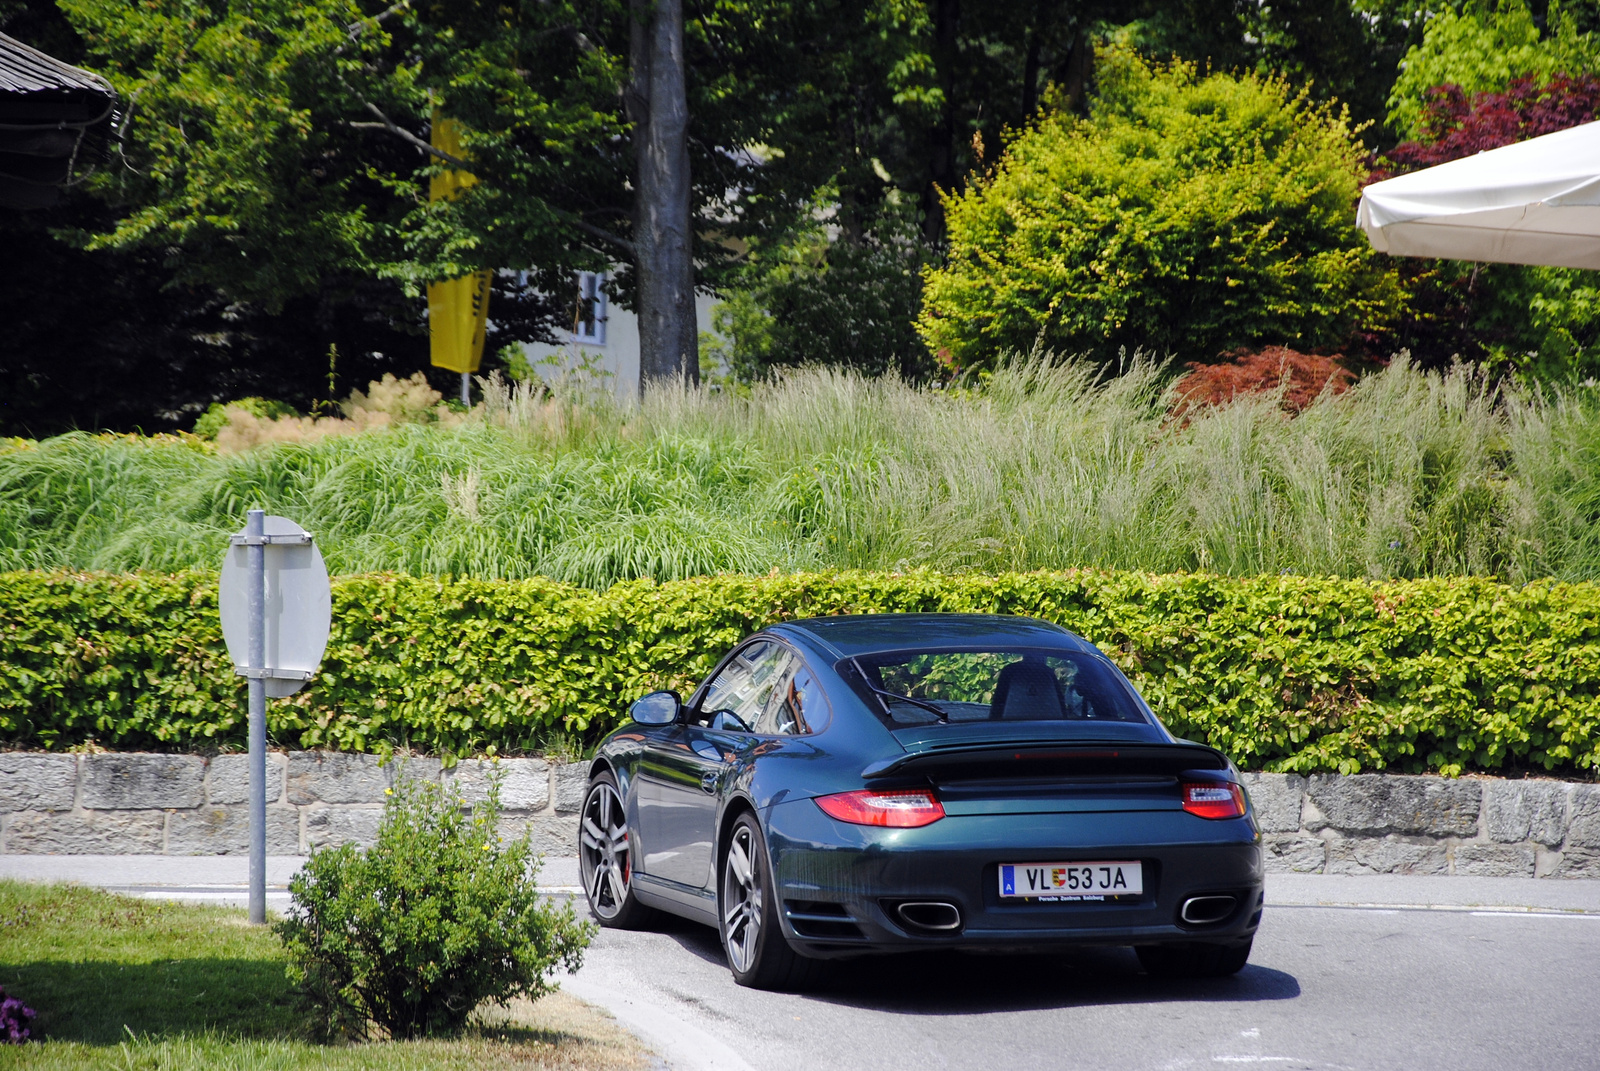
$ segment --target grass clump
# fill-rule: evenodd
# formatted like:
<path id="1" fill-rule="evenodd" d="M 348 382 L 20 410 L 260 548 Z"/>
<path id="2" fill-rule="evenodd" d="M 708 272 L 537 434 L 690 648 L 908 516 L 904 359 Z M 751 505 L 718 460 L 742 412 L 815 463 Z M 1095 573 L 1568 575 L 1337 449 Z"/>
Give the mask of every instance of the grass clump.
<path id="1" fill-rule="evenodd" d="M 970 388 L 941 390 L 838 371 L 806 368 L 738 395 L 670 385 L 653 389 L 634 407 L 582 390 L 551 396 L 487 383 L 485 404 L 456 422 L 400 423 L 372 433 L 280 442 L 228 454 L 185 442 L 70 434 L 0 453 L 0 569 L 107 570 L 213 568 L 248 508 L 262 504 L 313 530 L 334 573 L 387 572 L 513 579 L 544 576 L 601 590 L 618 580 L 843 569 L 1004 572 L 1085 567 L 1163 572 L 1292 573 L 1374 579 L 1469 574 L 1527 579 L 1599 579 L 1600 390 L 1585 385 L 1534 392 L 1498 389 L 1467 365 L 1436 375 L 1399 360 L 1340 394 L 1326 393 L 1290 419 L 1270 391 L 1172 418 L 1164 371 L 1140 359 L 1109 380 L 1083 364 L 1037 360 L 1008 364 Z"/>
<path id="2" fill-rule="evenodd" d="M 483 803 L 466 813 L 458 789 L 404 775 L 396 781 L 373 847 L 363 849 L 350 844 L 315 852 L 290 883 L 293 908 L 275 927 L 289 954 L 290 974 L 322 1034 L 366 1038 L 374 1026 L 386 1037 L 406 1039 L 459 1032 L 477 1008 L 515 998 L 539 998 L 554 989 L 549 977 L 559 965 L 575 972 L 590 937 L 590 925 L 578 921 L 570 902 L 560 907 L 538 898 L 532 876 L 529 831 L 506 844 L 499 834 L 499 779 L 491 776 Z"/>

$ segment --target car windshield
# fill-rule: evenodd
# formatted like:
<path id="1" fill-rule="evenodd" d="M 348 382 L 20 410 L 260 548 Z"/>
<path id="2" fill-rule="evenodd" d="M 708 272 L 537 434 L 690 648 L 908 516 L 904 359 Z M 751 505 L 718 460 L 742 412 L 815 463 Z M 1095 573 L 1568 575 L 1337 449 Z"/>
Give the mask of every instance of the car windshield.
<path id="1" fill-rule="evenodd" d="M 1093 655 L 1015 650 L 967 651 L 924 651 L 862 656 L 851 660 L 872 698 L 872 704 L 894 727 L 931 724 L 999 720 L 1027 721 L 1088 720 L 1149 724 L 1125 679 L 1112 667 Z"/>

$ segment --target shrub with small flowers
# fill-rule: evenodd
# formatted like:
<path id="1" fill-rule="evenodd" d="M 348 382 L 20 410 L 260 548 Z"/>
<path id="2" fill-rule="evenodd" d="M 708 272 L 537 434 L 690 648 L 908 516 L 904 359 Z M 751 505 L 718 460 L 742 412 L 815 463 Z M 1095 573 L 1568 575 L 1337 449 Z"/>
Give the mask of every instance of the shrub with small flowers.
<path id="1" fill-rule="evenodd" d="M 12 1044 L 23 1044 L 31 1039 L 31 1025 L 37 1013 L 19 999 L 8 995 L 3 987 L 0 987 L 0 1042 Z"/>
<path id="2" fill-rule="evenodd" d="M 460 1030 L 476 1007 L 522 995 L 535 999 L 557 987 L 551 976 L 558 966 L 576 971 L 591 934 L 590 924 L 579 921 L 570 903 L 560 907 L 538 897 L 534 880 L 538 865 L 527 832 L 509 841 L 500 835 L 499 777 L 491 777 L 485 799 L 469 810 L 455 788 L 402 772 L 388 796 L 376 843 L 365 851 L 349 844 L 314 852 L 290 884 L 292 909 L 275 927 L 290 957 L 289 974 L 323 1033 L 367 1038 L 376 1029 L 390 1038 L 412 1038 Z"/>

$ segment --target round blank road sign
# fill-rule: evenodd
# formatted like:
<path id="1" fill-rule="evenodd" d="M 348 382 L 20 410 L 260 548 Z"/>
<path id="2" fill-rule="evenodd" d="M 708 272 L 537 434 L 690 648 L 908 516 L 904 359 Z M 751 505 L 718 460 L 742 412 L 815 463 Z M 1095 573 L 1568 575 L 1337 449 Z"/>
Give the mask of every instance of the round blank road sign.
<path id="1" fill-rule="evenodd" d="M 329 638 L 331 617 L 331 591 L 326 566 L 315 543 L 268 543 L 265 547 L 265 632 L 266 690 L 269 697 L 285 697 L 299 690 L 318 670 Z M 233 543 L 226 553 L 220 578 L 219 607 L 225 642 L 237 672 L 248 669 L 249 591 L 248 547 Z M 288 519 L 270 515 L 263 518 L 266 536 L 304 537 L 305 531 Z"/>

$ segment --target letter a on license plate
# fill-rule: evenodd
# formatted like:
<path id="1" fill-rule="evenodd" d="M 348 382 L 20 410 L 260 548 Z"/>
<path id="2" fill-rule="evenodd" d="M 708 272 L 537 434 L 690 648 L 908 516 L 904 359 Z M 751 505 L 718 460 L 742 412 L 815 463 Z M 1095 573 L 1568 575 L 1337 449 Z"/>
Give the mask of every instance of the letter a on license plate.
<path id="1" fill-rule="evenodd" d="M 999 869 L 999 894 L 1002 900 L 1027 900 L 1047 902 L 1118 899 L 1142 895 L 1142 864 L 1138 861 L 1071 861 L 1073 862 L 1000 864 Z"/>

